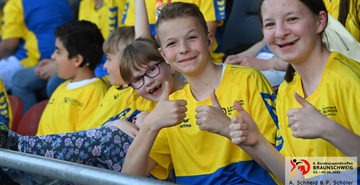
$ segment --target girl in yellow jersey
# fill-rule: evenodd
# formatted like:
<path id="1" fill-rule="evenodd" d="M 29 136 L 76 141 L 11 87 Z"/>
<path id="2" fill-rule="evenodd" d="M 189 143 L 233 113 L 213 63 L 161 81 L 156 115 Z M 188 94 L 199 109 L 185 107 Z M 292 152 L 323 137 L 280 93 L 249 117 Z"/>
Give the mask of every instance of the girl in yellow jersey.
<path id="1" fill-rule="evenodd" d="M 236 116 L 232 119 L 232 124 L 230 125 L 232 142 L 242 147 L 250 146 L 261 159 L 257 161 L 276 176 L 282 183 L 286 183 L 285 157 L 323 157 L 360 157 L 360 125 L 357 121 L 360 108 L 360 98 L 358 92 L 360 88 L 359 81 L 360 67 L 358 63 L 338 53 L 328 51 L 322 42 L 322 34 L 327 24 L 327 15 L 324 3 L 320 0 L 309 1 L 301 0 L 262 0 L 261 5 L 261 12 L 260 17 L 263 27 L 265 40 L 274 54 L 281 59 L 289 63 L 288 70 L 285 78 L 286 82 L 281 84 L 276 102 L 276 107 L 279 122 L 278 126 L 276 148 L 268 143 L 258 129 L 252 118 L 238 103 L 234 105 L 242 117 Z M 351 180 L 359 179 L 359 169 L 355 163 L 356 172 Z M 328 175 L 313 177 L 318 180 L 329 178 Z M 345 175 L 354 171 L 345 171 Z"/>

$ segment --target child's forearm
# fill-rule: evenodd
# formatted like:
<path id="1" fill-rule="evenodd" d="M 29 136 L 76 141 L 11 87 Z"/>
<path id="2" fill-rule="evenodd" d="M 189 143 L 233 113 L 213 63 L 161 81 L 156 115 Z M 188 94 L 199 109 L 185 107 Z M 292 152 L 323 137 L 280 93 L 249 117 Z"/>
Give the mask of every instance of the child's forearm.
<path id="1" fill-rule="evenodd" d="M 326 140 L 346 155 L 350 157 L 357 157 L 357 159 L 360 159 L 360 136 L 349 130 L 333 120 L 329 119 L 330 120 L 328 124 L 327 125 L 325 133 L 323 137 Z M 360 164 L 359 160 L 358 160 L 357 164 Z"/>
<path id="2" fill-rule="evenodd" d="M 270 69 L 273 69 L 279 71 L 286 71 L 288 64 L 288 63 L 282 60 L 277 57 L 274 57 L 270 59 L 269 58 L 267 62 L 269 63 Z"/>
<path id="3" fill-rule="evenodd" d="M 249 56 L 256 57 L 258 53 L 266 44 L 266 43 L 264 39 L 260 41 L 255 44 L 248 49 L 240 53 L 236 54 L 237 56 L 241 57 L 245 56 Z"/>
<path id="4" fill-rule="evenodd" d="M 252 150 L 257 154 L 257 156 L 261 159 L 259 163 L 259 159 L 254 158 L 263 168 L 264 163 L 266 167 L 265 169 L 269 171 L 275 175 L 282 183 L 285 183 L 285 157 L 280 153 L 279 153 L 273 145 L 267 141 L 265 137 L 261 134 L 260 133 L 258 145 L 251 146 Z"/>
<path id="5" fill-rule="evenodd" d="M 149 39 L 152 37 L 149 24 L 147 12 L 145 2 L 145 0 L 135 0 L 135 39 L 141 37 L 147 38 Z"/>
<path id="6" fill-rule="evenodd" d="M 159 131 L 154 129 L 149 125 L 144 124 L 142 128 L 140 130 L 137 136 L 134 140 L 128 151 L 128 153 L 125 159 L 124 166 L 124 167 L 122 171 L 124 173 L 145 177 L 148 173 L 149 174 L 151 170 L 155 165 L 156 164 L 149 156 L 151 149 Z"/>

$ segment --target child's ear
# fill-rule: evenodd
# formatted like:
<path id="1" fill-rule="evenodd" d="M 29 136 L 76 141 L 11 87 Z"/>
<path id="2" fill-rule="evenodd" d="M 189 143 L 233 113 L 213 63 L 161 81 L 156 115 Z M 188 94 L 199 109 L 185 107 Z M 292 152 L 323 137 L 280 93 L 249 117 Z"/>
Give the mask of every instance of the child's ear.
<path id="1" fill-rule="evenodd" d="M 213 49 L 213 44 L 214 38 L 213 34 L 209 32 L 207 37 L 207 41 L 208 51 L 212 51 Z"/>
<path id="2" fill-rule="evenodd" d="M 318 19 L 319 23 L 318 24 L 318 28 L 317 32 L 320 33 L 324 30 L 327 24 L 328 15 L 325 11 L 321 11 L 319 14 L 319 18 Z"/>
<path id="3" fill-rule="evenodd" d="M 168 62 L 166 57 L 161 48 L 162 47 L 158 48 L 158 50 L 160 54 L 164 59 L 167 64 L 169 64 L 169 62 Z"/>
<path id="4" fill-rule="evenodd" d="M 75 58 L 75 67 L 79 67 L 82 63 L 84 60 L 82 59 L 84 59 L 82 55 L 77 55 Z"/>

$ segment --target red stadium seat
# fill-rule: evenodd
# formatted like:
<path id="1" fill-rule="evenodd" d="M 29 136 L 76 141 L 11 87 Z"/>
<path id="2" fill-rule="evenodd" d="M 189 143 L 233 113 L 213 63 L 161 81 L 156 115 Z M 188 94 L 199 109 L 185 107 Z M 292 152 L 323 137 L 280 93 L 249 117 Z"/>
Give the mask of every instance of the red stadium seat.
<path id="1" fill-rule="evenodd" d="M 36 135 L 40 119 L 43 112 L 48 102 L 48 100 L 44 100 L 40 102 L 31 107 L 25 114 L 22 118 L 19 125 L 17 130 L 15 131 L 18 133 L 22 135 L 27 135 L 32 136 Z"/>
<path id="2" fill-rule="evenodd" d="M 20 121 L 22 117 L 23 109 L 23 105 L 24 107 L 22 100 L 21 101 L 20 97 L 13 95 L 9 95 L 8 97 L 9 99 L 12 111 L 12 119 L 11 130 L 16 131 L 20 122 Z"/>

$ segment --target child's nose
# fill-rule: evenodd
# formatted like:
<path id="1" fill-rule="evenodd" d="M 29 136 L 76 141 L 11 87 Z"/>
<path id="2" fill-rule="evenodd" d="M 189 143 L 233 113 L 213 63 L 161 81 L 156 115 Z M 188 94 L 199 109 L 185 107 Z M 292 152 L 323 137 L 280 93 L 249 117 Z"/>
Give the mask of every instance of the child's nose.
<path id="1" fill-rule="evenodd" d="M 185 40 L 184 42 L 180 42 L 180 50 L 179 50 L 181 54 L 184 54 L 190 51 L 190 48 L 187 42 Z"/>

